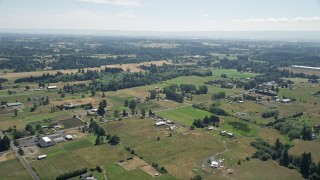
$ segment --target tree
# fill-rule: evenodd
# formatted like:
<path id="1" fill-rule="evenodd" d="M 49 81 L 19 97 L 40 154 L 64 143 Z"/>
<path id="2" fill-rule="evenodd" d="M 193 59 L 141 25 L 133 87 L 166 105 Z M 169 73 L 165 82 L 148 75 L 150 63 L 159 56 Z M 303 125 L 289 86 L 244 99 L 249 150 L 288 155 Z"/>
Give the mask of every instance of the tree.
<path id="1" fill-rule="evenodd" d="M 124 117 L 127 116 L 126 110 L 123 110 L 122 116 Z"/>
<path id="2" fill-rule="evenodd" d="M 156 98 L 157 93 L 156 90 L 151 90 L 149 91 L 150 95 L 150 98 L 151 100 Z"/>
<path id="3" fill-rule="evenodd" d="M 96 95 L 96 91 L 92 90 L 91 92 L 91 96 L 94 97 Z"/>
<path id="4" fill-rule="evenodd" d="M 129 103 L 128 99 L 127 101 L 126 99 L 124 102 L 124 107 L 128 107 Z"/>
<path id="5" fill-rule="evenodd" d="M 0 136 L 0 151 L 5 151 L 9 149 L 10 147 L 10 138 L 9 140 L 8 136 L 5 135 L 2 140 Z"/>
<path id="6" fill-rule="evenodd" d="M 102 98 L 105 98 L 105 93 L 103 92 L 102 94 Z"/>
<path id="7" fill-rule="evenodd" d="M 120 143 L 120 137 L 119 137 L 116 135 L 113 136 L 109 139 L 109 143 L 112 145 L 116 145 Z"/>
<path id="8" fill-rule="evenodd" d="M 129 106 L 129 108 L 133 111 L 135 108 L 136 110 L 136 104 L 135 100 L 131 100 Z"/>
<path id="9" fill-rule="evenodd" d="M 100 145 L 101 143 L 101 136 L 99 135 L 97 135 L 95 143 L 95 145 Z"/>
<path id="10" fill-rule="evenodd" d="M 288 149 L 286 148 L 282 151 L 281 156 L 279 162 L 281 163 L 278 163 L 282 166 L 288 167 L 289 163 L 289 158 Z"/>
<path id="11" fill-rule="evenodd" d="M 152 114 L 153 114 L 151 109 L 149 109 L 149 113 L 148 113 L 150 117 Z"/>
<path id="12" fill-rule="evenodd" d="M 310 127 L 304 126 L 301 134 L 302 135 L 302 139 L 306 141 L 308 140 L 312 140 L 312 131 Z"/>
<path id="13" fill-rule="evenodd" d="M 146 113 L 144 108 L 142 108 L 141 111 L 142 118 L 146 117 L 145 116 L 145 112 Z"/>
<path id="14" fill-rule="evenodd" d="M 100 116 L 106 115 L 105 114 L 105 105 L 103 101 L 102 100 L 99 104 L 98 111 L 97 111 Z"/>
<path id="15" fill-rule="evenodd" d="M 21 147 L 18 149 L 18 153 L 22 156 L 24 155 L 24 152 L 22 148 Z"/>
<path id="16" fill-rule="evenodd" d="M 304 178 L 308 178 L 310 173 L 310 166 L 312 162 L 311 153 L 303 153 L 302 156 L 300 167 L 300 172 L 303 176 Z"/>

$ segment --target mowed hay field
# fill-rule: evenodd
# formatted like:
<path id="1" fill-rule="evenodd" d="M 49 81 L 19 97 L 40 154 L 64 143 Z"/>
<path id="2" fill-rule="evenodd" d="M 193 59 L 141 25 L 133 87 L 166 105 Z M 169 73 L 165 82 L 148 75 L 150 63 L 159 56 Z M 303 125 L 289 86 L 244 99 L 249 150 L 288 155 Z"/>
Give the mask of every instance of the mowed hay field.
<path id="1" fill-rule="evenodd" d="M 294 143 L 294 147 L 293 147 L 289 149 L 289 153 L 293 155 L 300 155 L 304 153 L 304 152 L 308 153 L 309 151 L 312 155 L 313 161 L 317 164 L 319 161 L 320 163 L 320 143 L 315 141 L 307 141 L 295 140 Z"/>
<path id="2" fill-rule="evenodd" d="M 121 145 L 131 147 L 140 156 L 142 156 L 145 161 L 150 163 L 157 162 L 160 166 L 164 166 L 168 171 L 171 174 L 178 179 L 190 179 L 193 175 L 192 170 L 195 162 L 200 159 L 207 157 L 224 150 L 223 144 L 221 140 L 207 133 L 204 133 L 200 131 L 191 131 L 187 129 L 182 130 L 178 129 L 173 130 L 169 130 L 163 127 L 155 127 L 153 120 L 146 118 L 144 119 L 131 119 L 110 123 L 104 125 L 108 133 L 113 134 L 117 134 L 121 139 Z M 172 137 L 169 137 L 169 133 L 172 133 Z M 159 142 L 157 139 L 159 137 Z"/>
<path id="3" fill-rule="evenodd" d="M 289 169 L 285 167 L 280 166 L 277 162 L 269 160 L 270 161 L 261 161 L 258 159 L 250 159 L 250 161 L 242 162 L 241 165 L 237 165 L 233 166 L 234 170 L 234 174 L 230 175 L 228 175 L 232 178 L 239 180 L 257 179 L 262 180 L 268 180 L 272 179 L 281 180 L 301 180 L 303 179 L 300 173 L 295 170 Z"/>
<path id="4" fill-rule="evenodd" d="M 0 179 L 3 180 L 32 180 L 31 176 L 29 174 L 19 161 L 17 158 L 1 162 L 0 163 Z"/>

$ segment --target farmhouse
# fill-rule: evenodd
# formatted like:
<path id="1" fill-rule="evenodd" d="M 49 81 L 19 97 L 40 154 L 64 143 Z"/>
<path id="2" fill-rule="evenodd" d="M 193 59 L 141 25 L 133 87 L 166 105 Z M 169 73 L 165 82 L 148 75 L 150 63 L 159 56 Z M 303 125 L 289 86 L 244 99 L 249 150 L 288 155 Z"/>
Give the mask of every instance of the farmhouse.
<path id="1" fill-rule="evenodd" d="M 9 107 L 13 107 L 22 106 L 22 103 L 18 102 L 13 102 L 15 103 L 8 103 L 6 104 L 8 108 Z"/>
<path id="2" fill-rule="evenodd" d="M 41 137 L 38 142 L 39 146 L 43 148 L 46 147 L 50 146 L 55 145 L 55 141 L 51 140 L 49 137 L 45 136 L 43 137 Z"/>
<path id="3" fill-rule="evenodd" d="M 48 90 L 53 89 L 57 89 L 57 86 L 48 86 L 47 88 Z"/>
<path id="4" fill-rule="evenodd" d="M 212 161 L 210 165 L 211 168 L 218 168 L 219 167 L 219 163 L 216 161 Z"/>

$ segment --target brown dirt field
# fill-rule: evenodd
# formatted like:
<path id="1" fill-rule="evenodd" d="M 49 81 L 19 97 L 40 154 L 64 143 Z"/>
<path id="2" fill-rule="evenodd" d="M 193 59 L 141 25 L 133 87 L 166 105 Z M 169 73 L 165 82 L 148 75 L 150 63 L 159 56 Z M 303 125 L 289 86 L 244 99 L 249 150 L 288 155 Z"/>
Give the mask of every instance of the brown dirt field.
<path id="1" fill-rule="evenodd" d="M 147 163 L 143 160 L 137 157 L 133 157 L 133 159 L 131 160 L 127 160 L 123 162 L 118 162 L 118 164 L 128 171 L 134 170 L 134 169 L 148 165 L 148 163 Z"/>
<path id="2" fill-rule="evenodd" d="M 52 118 L 53 120 L 58 121 L 59 121 L 72 118 L 73 117 L 67 114 L 65 115 L 63 115 Z"/>
<path id="3" fill-rule="evenodd" d="M 15 157 L 15 155 L 13 151 L 8 151 L 10 152 L 5 153 L 1 156 L 0 157 L 0 162 L 2 162 L 16 158 Z"/>
<path id="4" fill-rule="evenodd" d="M 28 72 L 10 73 L 0 75 L 1 78 L 14 79 L 18 78 L 34 76 L 34 77 L 43 75 L 43 73 L 47 74 L 47 73 L 51 74 L 55 74 L 59 71 L 65 74 L 68 73 L 77 73 L 78 71 L 78 69 L 69 69 L 65 70 L 58 70 L 39 71 Z M 141 63 L 137 64 L 138 63 L 132 64 L 121 64 L 123 65 L 117 64 L 113 65 L 109 65 L 93 68 L 84 68 L 87 70 L 98 70 L 105 69 L 105 67 L 119 67 L 123 69 L 125 72 L 128 68 L 132 72 L 138 72 L 143 70 L 139 68 L 139 66 L 144 64 L 145 65 L 151 64 L 162 65 L 165 63 L 167 64 L 171 64 L 171 62 L 164 60 L 161 61 L 154 61 Z"/>
<path id="5" fill-rule="evenodd" d="M 198 132 L 192 132 L 191 134 L 197 136 L 201 136 L 199 137 L 203 136 L 203 134 Z"/>
<path id="6" fill-rule="evenodd" d="M 40 153 L 39 149 L 40 148 L 36 146 L 33 146 L 29 147 L 24 147 L 22 148 L 25 154 L 24 155 L 32 158 L 36 158 L 39 153 Z"/>
<path id="7" fill-rule="evenodd" d="M 122 92 L 129 95 L 136 97 L 142 98 L 145 99 L 149 94 L 150 93 L 146 90 L 139 89 L 139 87 L 136 88 L 124 89 L 120 92 Z"/>
<path id="8" fill-rule="evenodd" d="M 139 168 L 148 174 L 153 177 L 156 177 L 155 174 L 159 174 L 157 175 L 159 176 L 163 175 L 155 169 L 155 168 L 150 165 L 147 165 Z"/>

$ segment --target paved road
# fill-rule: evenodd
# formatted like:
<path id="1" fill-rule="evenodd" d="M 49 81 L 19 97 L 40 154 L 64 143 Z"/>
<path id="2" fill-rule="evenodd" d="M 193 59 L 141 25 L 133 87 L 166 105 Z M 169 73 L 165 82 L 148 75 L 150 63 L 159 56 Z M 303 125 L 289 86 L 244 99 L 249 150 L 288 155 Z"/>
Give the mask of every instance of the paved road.
<path id="1" fill-rule="evenodd" d="M 18 152 L 18 148 L 14 146 L 13 141 L 11 141 L 10 145 L 13 150 L 14 150 L 17 157 L 21 163 L 26 169 L 30 175 L 31 175 L 34 180 L 40 180 L 40 178 L 38 176 L 26 160 L 21 156 L 20 155 Z"/>

